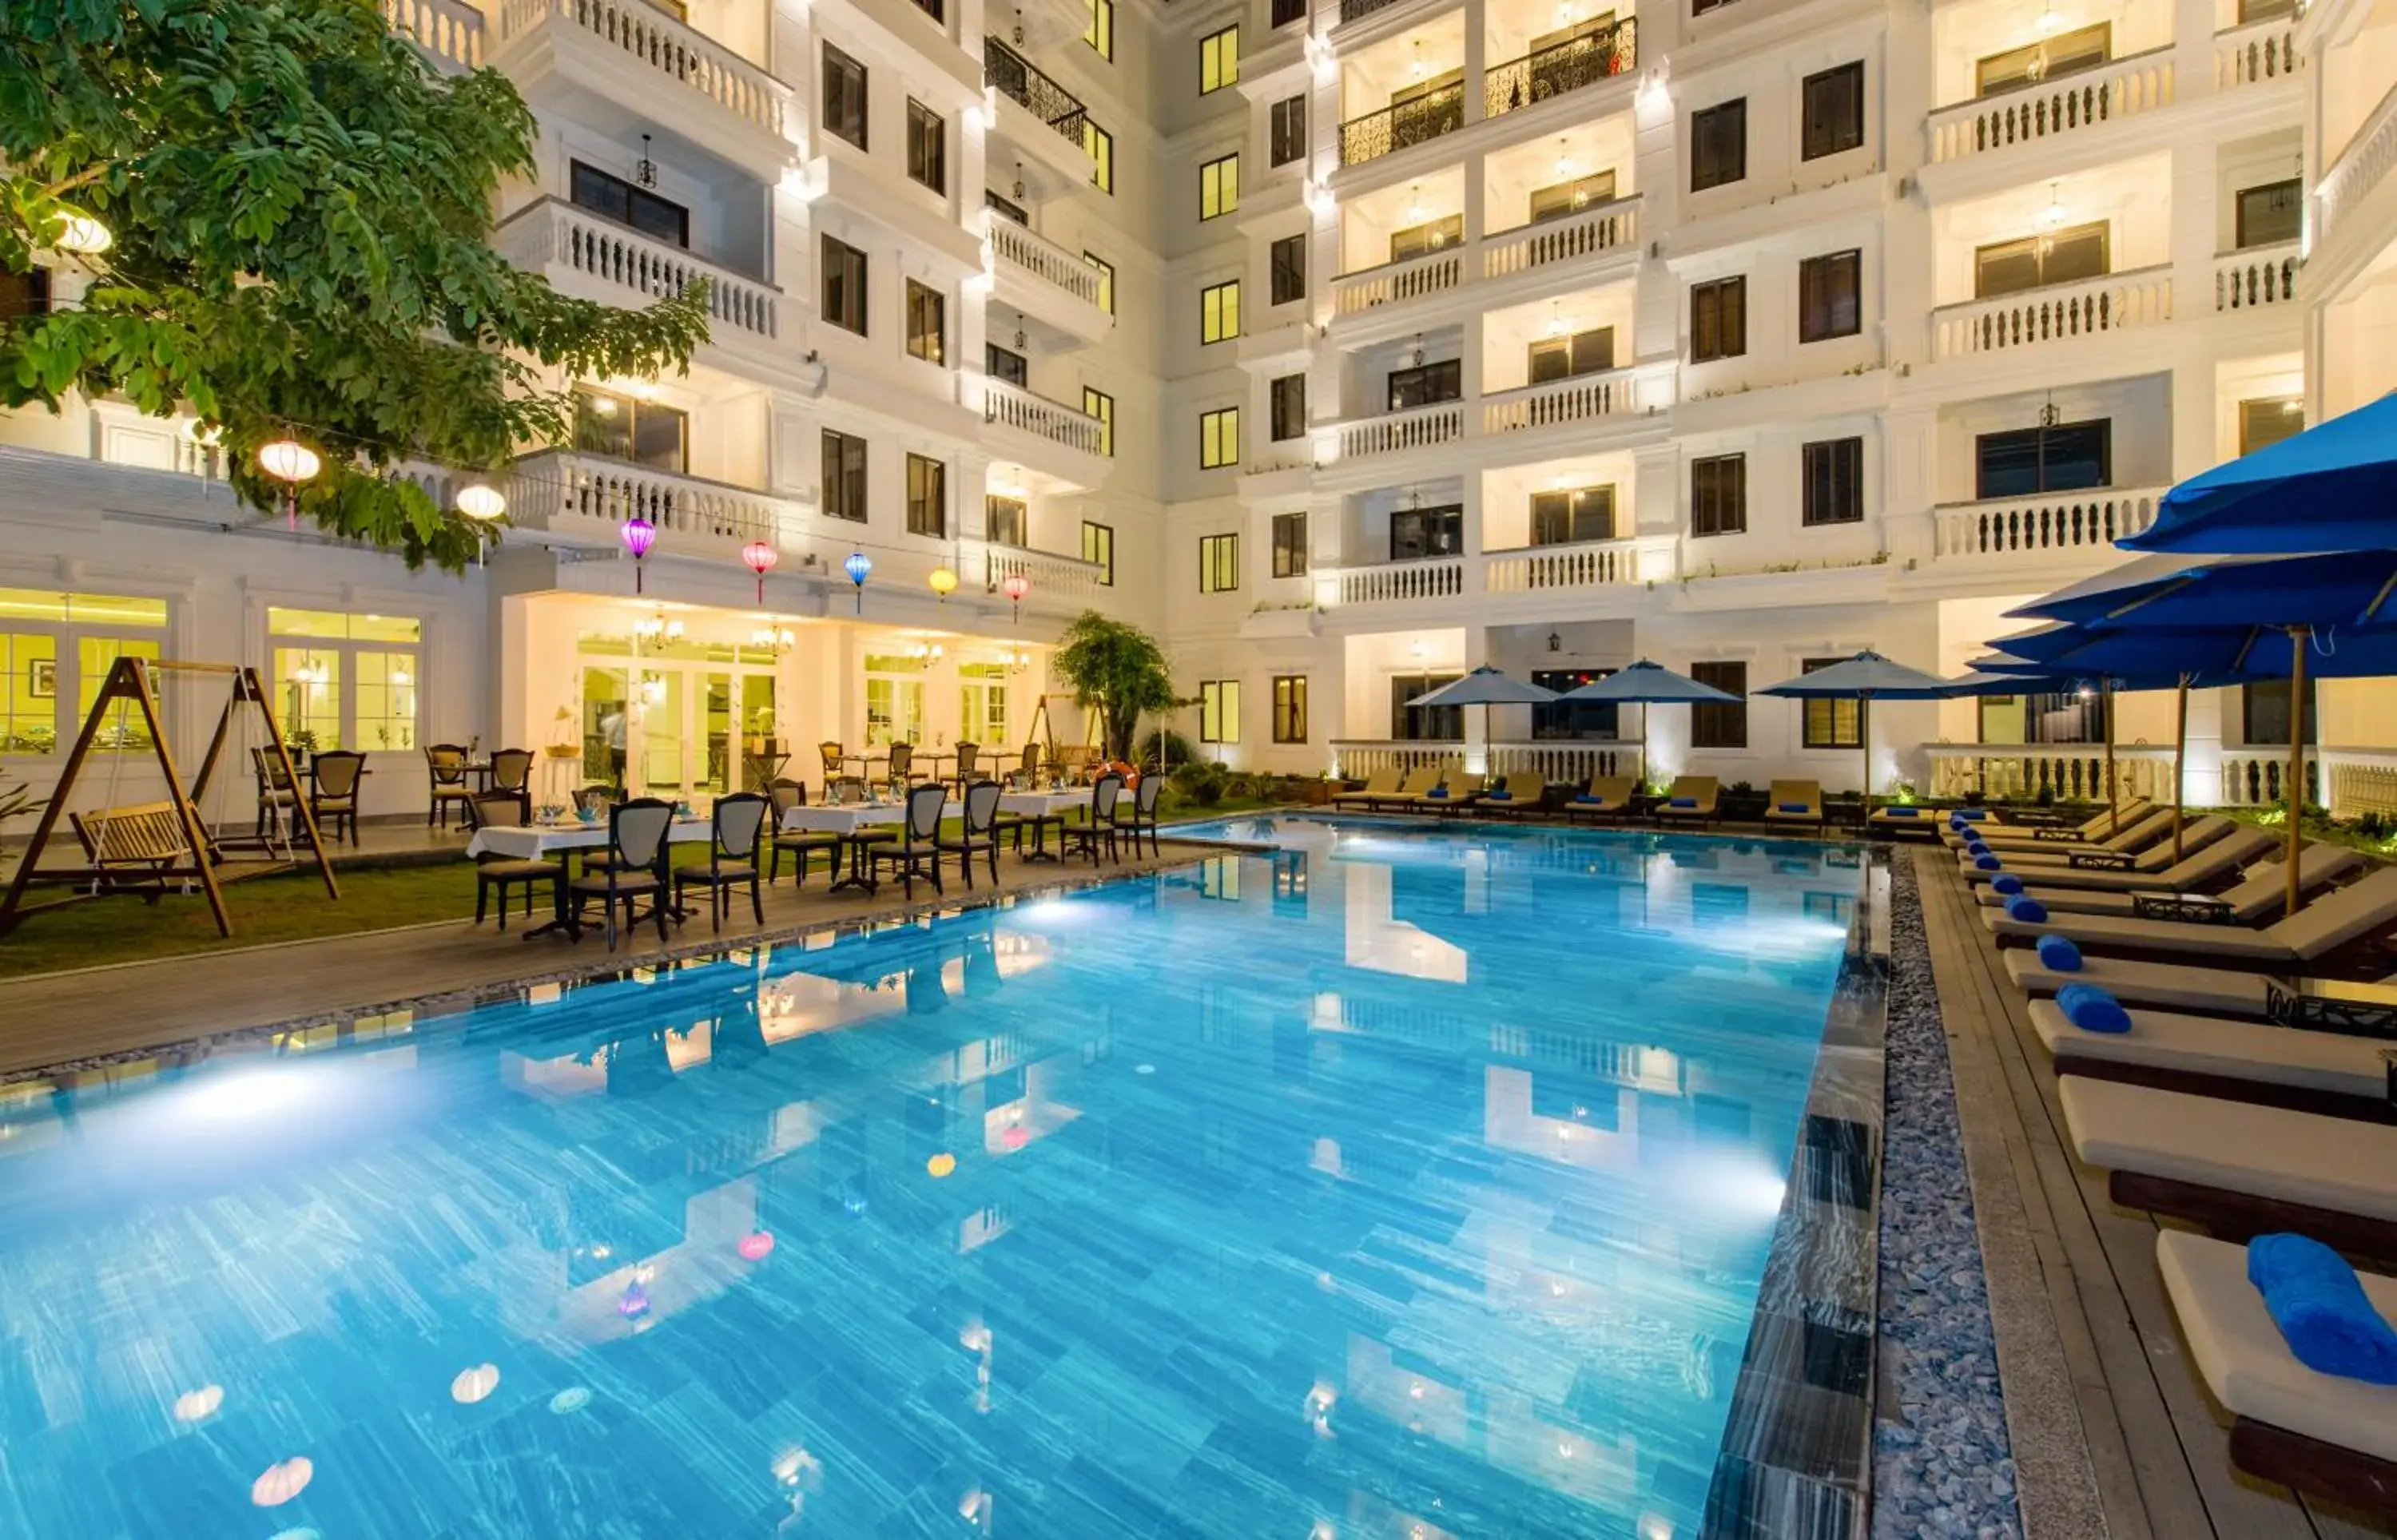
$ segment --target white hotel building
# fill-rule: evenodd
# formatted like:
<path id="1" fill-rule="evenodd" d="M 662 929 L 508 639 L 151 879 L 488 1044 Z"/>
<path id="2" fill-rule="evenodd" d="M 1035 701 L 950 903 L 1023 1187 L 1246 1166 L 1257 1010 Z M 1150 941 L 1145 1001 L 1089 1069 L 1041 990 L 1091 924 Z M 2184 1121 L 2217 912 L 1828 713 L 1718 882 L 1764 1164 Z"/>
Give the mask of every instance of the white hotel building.
<path id="1" fill-rule="evenodd" d="M 539 116 L 539 177 L 502 194 L 497 245 L 569 292 L 634 306 L 695 274 L 713 282 L 714 335 L 680 378 L 588 381 L 581 446 L 527 457 L 504 485 L 512 528 L 463 579 L 301 532 L 236 503 L 186 428 L 101 401 L 0 419 L 0 769 L 46 782 L 108 659 L 125 651 L 259 665 L 316 742 L 378 755 L 368 813 L 422 810 L 424 743 L 574 744 L 604 756 L 603 721 L 626 706 L 634 776 L 649 789 L 720 790 L 750 775 L 748 739 L 772 737 L 812 779 L 816 741 L 1024 742 L 1062 623 L 1091 606 L 1159 631 L 1198 708 L 1176 725 L 1231 765 L 1312 773 L 1435 753 L 1567 777 L 1605 766 L 1639 723 L 1553 709 L 1443 718 L 1403 702 L 1479 662 L 1560 683 L 1646 656 L 1737 691 L 1869 645 L 1919 668 L 1959 670 L 2021 599 L 2099 569 L 2173 482 L 2397 384 L 2397 4 L 2217 0 L 1734 0 L 1641 12 L 1573 0 L 384 0 L 437 67 L 503 70 Z M 2087 784 L 2093 713 L 2072 700 L 1888 708 L 1876 722 L 1878 790 Z M 1854 718 L 1761 697 L 1738 710 L 1657 712 L 1655 769 L 1856 784 Z M 2261 689 L 2205 696 L 2192 709 L 2194 800 L 2263 797 L 2288 701 Z M 2329 685 L 2318 697 L 2334 794 L 2397 739 L 2368 685 Z M 2133 697 L 2117 708 L 2134 787 L 2161 779 L 2170 706 Z M 169 682 L 169 733 L 194 754 L 219 703 Z M 617 529 L 636 510 L 660 526 L 638 577 Z M 12 301 L 71 303 L 82 277 L 64 266 Z M 760 591 L 739 552 L 762 538 L 780 553 Z M 115 801 L 149 777 L 127 754 Z"/>

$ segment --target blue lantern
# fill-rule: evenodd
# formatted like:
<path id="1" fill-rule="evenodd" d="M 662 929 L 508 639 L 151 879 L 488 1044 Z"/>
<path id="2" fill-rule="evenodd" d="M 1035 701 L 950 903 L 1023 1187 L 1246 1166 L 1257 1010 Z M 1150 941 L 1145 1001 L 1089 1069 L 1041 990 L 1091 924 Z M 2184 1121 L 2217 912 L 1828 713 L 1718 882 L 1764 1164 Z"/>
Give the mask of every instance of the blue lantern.
<path id="1" fill-rule="evenodd" d="M 843 564 L 843 568 L 857 591 L 857 611 L 862 615 L 863 598 L 863 589 L 872 570 L 873 562 L 861 551 L 852 552 Z"/>

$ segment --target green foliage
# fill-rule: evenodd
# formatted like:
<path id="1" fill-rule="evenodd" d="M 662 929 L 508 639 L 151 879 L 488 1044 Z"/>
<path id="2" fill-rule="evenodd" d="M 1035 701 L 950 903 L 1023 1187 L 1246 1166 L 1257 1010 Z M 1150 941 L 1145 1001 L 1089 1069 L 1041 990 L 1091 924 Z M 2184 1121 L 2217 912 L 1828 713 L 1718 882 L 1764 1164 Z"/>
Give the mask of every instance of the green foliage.
<path id="1" fill-rule="evenodd" d="M 1184 802 L 1194 806 L 1212 807 L 1223 801 L 1232 778 L 1219 766 L 1210 762 L 1197 761 L 1180 764 L 1169 776 L 1169 785 Z"/>
<path id="2" fill-rule="evenodd" d="M 1197 757 L 1190 742 L 1185 736 L 1169 728 L 1154 728 L 1140 737 L 1135 763 L 1143 765 L 1164 764 L 1170 767 L 1191 762 Z"/>
<path id="3" fill-rule="evenodd" d="M 1139 627 L 1109 618 L 1094 611 L 1085 611 L 1065 630 L 1051 665 L 1058 675 L 1073 687 L 1077 706 L 1098 714 L 1106 755 L 1111 760 L 1130 760 L 1138 722 L 1143 714 L 1166 712 L 1184 703 L 1172 685 L 1169 662 L 1158 640 Z"/>
<path id="4" fill-rule="evenodd" d="M 0 826 L 13 818 L 37 813 L 47 804 L 47 799 L 34 796 L 31 787 L 0 771 Z"/>
<path id="5" fill-rule="evenodd" d="M 476 552 L 476 529 L 386 470 L 410 459 L 489 471 L 516 454 L 571 441 L 571 379 L 648 376 L 684 365 L 707 329 L 703 285 L 636 312 L 565 297 L 489 250 L 491 196 L 503 177 L 531 174 L 535 124 L 512 85 L 491 70 L 444 80 L 388 30 L 373 0 L 43 0 L 0 7 L 0 267 L 24 272 L 73 214 L 98 218 L 114 239 L 104 255 L 61 259 L 94 279 L 79 305 L 44 317 L 0 317 L 0 403 L 58 407 L 67 392 L 118 396 L 154 416 L 187 409 L 221 435 L 236 489 L 261 510 L 279 509 L 282 486 L 259 472 L 254 452 L 288 433 L 318 449 L 325 469 L 298 497 L 301 511 L 326 529 L 458 570 Z"/>

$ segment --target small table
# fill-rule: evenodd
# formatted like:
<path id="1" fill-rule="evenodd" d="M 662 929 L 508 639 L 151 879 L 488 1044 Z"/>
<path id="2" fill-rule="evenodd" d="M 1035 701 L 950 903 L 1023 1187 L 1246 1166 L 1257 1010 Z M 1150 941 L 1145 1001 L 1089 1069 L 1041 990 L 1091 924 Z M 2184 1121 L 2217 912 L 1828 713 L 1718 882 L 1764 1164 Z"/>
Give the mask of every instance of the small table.
<path id="1" fill-rule="evenodd" d="M 2069 865 L 2072 870 L 2129 870 L 2135 866 L 2134 857 L 2128 854 L 2102 850 L 2098 851 L 2074 851 L 2068 855 Z"/>
<path id="2" fill-rule="evenodd" d="M 2270 978 L 2266 982 L 2266 1016 L 2270 1022 L 2294 1029 L 2328 1031 L 2347 1035 L 2377 1037 L 2397 1036 L 2397 985 L 2335 980 Z"/>
<path id="3" fill-rule="evenodd" d="M 2185 892 L 2170 893 L 2145 893 L 2133 895 L 2134 911 L 2136 918 L 2206 924 L 2231 924 L 2235 918 L 2235 908 L 2219 896 Z"/>
<path id="4" fill-rule="evenodd" d="M 1084 790 L 1004 791 L 999 800 L 1000 810 L 1032 819 L 1035 832 L 1034 847 L 1021 857 L 1026 861 L 1056 861 L 1064 859 L 1064 850 L 1051 852 L 1045 844 L 1045 829 L 1051 820 L 1062 824 L 1065 815 L 1077 808 L 1089 808 L 1091 804 L 1091 792 Z"/>
<path id="5" fill-rule="evenodd" d="M 908 809 L 904 800 L 887 803 L 800 805 L 785 810 L 779 828 L 785 832 L 831 832 L 841 836 L 850 850 L 849 871 L 836 877 L 828 891 L 836 892 L 854 888 L 872 894 L 879 889 L 866 856 L 871 843 L 855 838 L 861 830 L 874 827 L 904 824 Z M 956 803 L 944 805 L 944 817 L 962 811 Z"/>
<path id="6" fill-rule="evenodd" d="M 588 825 L 578 820 L 562 820 L 555 824 L 493 825 L 476 830 L 466 848 L 470 858 L 490 854 L 516 859 L 539 859 L 552 854 L 607 847 L 610 840 L 608 823 L 603 819 Z M 676 817 L 667 833 L 668 843 L 708 843 L 715 837 L 712 817 Z M 555 910 L 552 920 L 523 933 L 525 938 L 570 930 L 570 909 L 565 879 L 553 884 Z M 687 912 L 672 904 L 670 892 L 660 896 L 669 913 L 680 920 Z"/>

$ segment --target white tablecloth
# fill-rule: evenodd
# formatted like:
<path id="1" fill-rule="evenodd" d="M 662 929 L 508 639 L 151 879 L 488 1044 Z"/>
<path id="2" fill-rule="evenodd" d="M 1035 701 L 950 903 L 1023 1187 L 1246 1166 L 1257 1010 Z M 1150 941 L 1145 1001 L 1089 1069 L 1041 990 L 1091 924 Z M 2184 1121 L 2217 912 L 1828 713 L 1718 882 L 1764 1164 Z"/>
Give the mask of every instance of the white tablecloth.
<path id="1" fill-rule="evenodd" d="M 1023 816 L 1053 816 L 1090 807 L 1092 798 L 1089 789 L 1043 792 L 1004 792 L 999 801 L 1001 811 Z"/>
<path id="2" fill-rule="evenodd" d="M 783 832 L 828 832 L 849 834 L 868 827 L 904 825 L 907 810 L 904 802 L 833 805 L 799 805 L 785 811 L 780 827 Z M 951 803 L 944 806 L 944 817 L 962 815 L 961 804 Z"/>
<path id="3" fill-rule="evenodd" d="M 475 831 L 466 850 L 471 857 L 491 855 L 518 859 L 539 858 L 556 852 L 606 847 L 610 837 L 605 819 L 587 826 L 577 821 L 548 825 L 489 826 Z M 713 838 L 712 819 L 693 817 L 676 819 L 668 833 L 669 843 L 706 843 Z"/>

